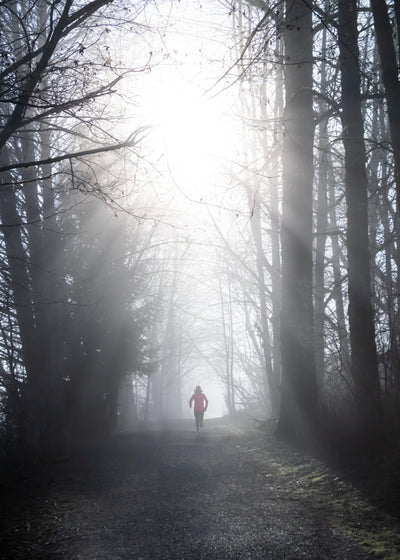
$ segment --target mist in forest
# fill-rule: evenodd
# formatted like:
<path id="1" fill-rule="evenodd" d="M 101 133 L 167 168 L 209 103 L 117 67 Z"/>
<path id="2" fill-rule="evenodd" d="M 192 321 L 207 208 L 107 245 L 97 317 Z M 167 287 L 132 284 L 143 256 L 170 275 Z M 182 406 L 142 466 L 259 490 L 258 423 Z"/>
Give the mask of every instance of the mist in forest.
<path id="1" fill-rule="evenodd" d="M 397 42 L 398 15 L 392 6 L 362 3 L 355 11 L 343 0 L 315 11 L 306 3 L 294 1 L 290 11 L 280 2 L 169 2 L 99 2 L 11 0 L 2 4 L 0 174 L 1 265 L 0 270 L 1 323 L 0 416 L 2 437 L 9 448 L 28 448 L 37 451 L 67 448 L 73 441 L 194 416 L 188 402 L 197 384 L 209 397 L 208 418 L 242 415 L 259 423 L 277 421 L 277 436 L 297 442 L 345 437 L 369 440 L 396 432 L 399 395 L 399 253 L 398 249 L 399 165 Z M 383 44 L 385 33 L 394 39 Z"/>

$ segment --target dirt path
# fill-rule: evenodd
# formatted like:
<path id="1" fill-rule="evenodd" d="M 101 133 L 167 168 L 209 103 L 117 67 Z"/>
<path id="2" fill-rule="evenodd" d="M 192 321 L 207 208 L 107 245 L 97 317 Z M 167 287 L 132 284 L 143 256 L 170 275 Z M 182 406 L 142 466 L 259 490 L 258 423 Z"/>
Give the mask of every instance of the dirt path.
<path id="1" fill-rule="evenodd" d="M 362 499 L 358 492 L 329 472 L 319 463 L 272 441 L 267 442 L 257 434 L 240 434 L 224 429 L 209 421 L 200 437 L 193 432 L 192 425 L 170 431 L 141 433 L 119 436 L 107 444 L 74 455 L 68 462 L 49 467 L 29 479 L 19 491 L 9 489 L 3 496 L 0 556 L 1 560 L 228 560 L 335 560 L 400 559 L 399 528 L 397 521 L 376 511 Z"/>

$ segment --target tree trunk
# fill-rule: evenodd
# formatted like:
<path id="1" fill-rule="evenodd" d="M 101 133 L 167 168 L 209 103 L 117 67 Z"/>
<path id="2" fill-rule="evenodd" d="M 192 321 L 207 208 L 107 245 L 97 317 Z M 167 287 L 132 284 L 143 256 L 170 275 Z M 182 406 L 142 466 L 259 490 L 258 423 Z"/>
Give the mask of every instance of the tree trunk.
<path id="1" fill-rule="evenodd" d="M 368 199 L 365 149 L 361 105 L 359 66 L 359 53 L 357 41 L 357 0 L 339 0 L 339 33 L 342 104 L 343 141 L 345 153 L 345 172 L 347 215 L 347 243 L 348 261 L 349 307 L 348 311 L 349 319 L 352 364 L 351 368 L 354 385 L 356 406 L 356 429 L 365 435 L 379 429 L 382 413 L 378 373 L 373 311 L 371 300 L 369 243 L 368 238 Z"/>
<path id="2" fill-rule="evenodd" d="M 280 397 L 279 386 L 272 363 L 272 352 L 268 314 L 265 278 L 264 269 L 264 261 L 265 257 L 263 249 L 262 238 L 260 210 L 261 203 L 259 194 L 257 189 L 251 189 L 247 184 L 246 189 L 249 209 L 252 214 L 250 221 L 251 229 L 256 252 L 257 278 L 257 283 L 260 306 L 261 336 L 262 341 L 263 359 L 262 358 L 265 374 L 265 386 L 270 406 L 266 406 L 273 418 L 277 418 L 279 413 Z"/>
<path id="3" fill-rule="evenodd" d="M 43 426 L 41 420 L 45 403 L 44 391 L 46 386 L 42 368 L 42 353 L 37 344 L 37 331 L 31 297 L 31 289 L 29 276 L 28 257 L 25 244 L 22 235 L 22 229 L 17 192 L 11 173 L 6 172 L 1 174 L 0 209 L 1 225 L 7 259 L 7 268 L 10 280 L 10 288 L 16 312 L 21 348 L 21 355 L 27 379 L 26 394 L 27 409 L 26 414 L 25 433 L 19 435 L 25 443 L 37 447 L 42 438 L 42 430 Z M 2 155 L 6 161 L 11 161 L 11 153 L 7 147 L 2 149 Z"/>
<path id="4" fill-rule="evenodd" d="M 342 262 L 346 260 L 344 253 L 344 248 L 340 242 L 340 235 L 336 209 L 337 207 L 337 198 L 335 195 L 335 179 L 333 175 L 331 165 L 328 180 L 328 219 L 332 252 L 332 257 L 331 262 L 333 278 L 333 292 L 332 296 L 335 302 L 336 318 L 336 328 L 337 332 L 339 353 L 341 372 L 346 378 L 349 376 L 350 364 L 349 353 L 350 355 L 350 347 L 349 336 L 346 321 L 346 317 L 344 301 L 344 280 L 342 270 L 345 266 Z"/>
<path id="5" fill-rule="evenodd" d="M 387 6 L 385 0 L 370 0 L 372 10 L 374 19 L 374 25 L 379 53 L 381 62 L 382 80 L 385 90 L 393 151 L 396 189 L 397 191 L 397 215 L 400 211 L 400 82 L 398 76 L 398 66 L 393 37 L 393 31 L 388 12 Z"/>
<path id="6" fill-rule="evenodd" d="M 271 243 L 272 265 L 271 285 L 272 301 L 272 351 L 274 375 L 279 388 L 281 381 L 281 359 L 280 336 L 281 280 L 281 263 L 280 240 L 280 212 L 279 189 L 278 180 L 274 179 L 270 181 L 270 187 L 269 192 L 270 198 L 269 202 L 271 215 Z M 270 165 L 271 175 L 274 176 L 274 171 L 280 167 L 280 160 L 282 156 L 280 148 L 283 143 L 282 128 L 280 124 L 283 112 L 283 73 L 282 66 L 278 64 L 275 70 L 275 94 L 274 117 L 275 121 L 274 130 L 274 142 L 275 148 L 271 155 L 271 148 L 269 148 L 270 158 Z M 278 47 L 278 53 L 283 56 L 283 44 L 280 39 Z M 263 108 L 265 109 L 267 104 L 267 89 L 265 88 Z M 262 116 L 267 123 L 267 114 Z M 279 409 L 281 395 L 279 391 Z"/>
<path id="7" fill-rule="evenodd" d="M 390 20 L 386 0 L 370 0 L 374 21 L 374 25 L 381 64 L 382 80 L 386 95 L 387 109 L 393 153 L 394 167 L 394 176 L 396 188 L 396 209 L 393 228 L 394 256 L 397 266 L 396 287 L 392 295 L 394 314 L 399 313 L 400 303 L 400 276 L 399 272 L 400 262 L 400 140 L 400 83 L 398 71 L 398 65 L 396 53 L 396 46 L 394 40 L 395 33 Z M 400 42 L 400 2 L 394 1 L 395 15 L 397 23 L 397 38 Z M 398 339 L 400 334 L 397 321 L 395 331 L 393 340 Z M 394 369 L 400 368 L 395 360 Z"/>
<path id="8" fill-rule="evenodd" d="M 314 330 L 312 278 L 313 266 L 312 251 L 313 169 L 313 144 L 314 130 L 312 100 L 312 13 L 309 5 L 300 0 L 286 1 L 286 19 L 284 28 L 285 54 L 285 82 L 286 90 L 284 150 L 283 155 L 283 190 L 281 244 L 282 250 L 282 294 L 281 319 L 282 387 L 281 414 L 278 426 L 278 435 L 286 439 L 307 440 L 316 433 L 318 405 L 314 348 Z"/>
<path id="9" fill-rule="evenodd" d="M 319 124 L 318 131 L 319 152 L 318 161 L 318 191 L 316 205 L 316 234 L 315 261 L 315 329 L 316 357 L 316 370 L 319 387 L 323 387 L 325 358 L 325 335 L 324 331 L 325 323 L 325 259 L 327 235 L 328 224 L 327 179 L 328 175 L 327 164 L 329 146 L 328 129 L 328 119 L 324 118 Z M 326 81 L 327 83 L 325 58 L 326 48 L 326 29 L 324 29 L 322 39 L 321 87 L 321 91 L 326 91 Z M 323 100 L 320 105 L 320 109 L 321 113 L 326 111 L 326 104 Z"/>
<path id="10" fill-rule="evenodd" d="M 223 376 L 225 384 L 225 401 L 229 414 L 234 414 L 236 409 L 235 402 L 235 382 L 233 369 L 234 363 L 233 321 L 232 314 L 232 307 L 231 284 L 228 278 L 228 299 L 225 303 L 225 298 L 221 283 L 219 283 L 219 287 L 221 308 L 221 318 L 225 360 L 225 371 Z M 226 305 L 228 309 L 225 309 Z"/>

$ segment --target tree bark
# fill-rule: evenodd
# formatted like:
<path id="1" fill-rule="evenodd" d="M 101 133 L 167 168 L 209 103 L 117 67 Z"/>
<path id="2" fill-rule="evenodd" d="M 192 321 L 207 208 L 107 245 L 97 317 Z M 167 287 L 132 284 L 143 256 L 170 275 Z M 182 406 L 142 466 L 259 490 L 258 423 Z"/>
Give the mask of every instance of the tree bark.
<path id="1" fill-rule="evenodd" d="M 374 21 L 374 25 L 379 53 L 381 62 L 382 80 L 384 86 L 386 97 L 389 122 L 393 151 L 395 178 L 397 197 L 397 215 L 399 215 L 400 209 L 400 82 L 398 76 L 398 66 L 393 37 L 393 32 L 385 0 L 370 0 Z"/>
<path id="2" fill-rule="evenodd" d="M 325 358 L 325 335 L 324 331 L 325 323 L 325 259 L 327 236 L 328 223 L 327 178 L 328 176 L 327 165 L 329 145 L 328 132 L 328 119 L 324 118 L 319 124 L 318 131 L 318 188 L 316 206 L 316 235 L 315 258 L 315 328 L 316 362 L 316 371 L 319 387 L 323 387 Z M 327 81 L 325 56 L 326 50 L 327 35 L 327 30 L 324 28 L 322 38 L 321 88 L 322 91 L 326 91 L 326 85 Z M 322 100 L 320 107 L 320 112 L 323 113 L 327 110 L 326 102 Z"/>
<path id="3" fill-rule="evenodd" d="M 400 262 L 400 145 L 400 84 L 394 34 L 385 0 L 370 0 L 374 21 L 374 25 L 381 64 L 382 81 L 385 91 L 390 132 L 393 154 L 395 187 L 396 185 L 396 209 L 393 228 L 393 247 L 394 258 L 397 265 L 397 274 L 394 276 L 396 287 L 391 297 L 394 309 L 389 310 L 393 316 L 400 313 L 400 276 L 399 272 Z M 399 27 L 400 21 L 400 3 L 396 0 L 394 4 L 397 23 L 397 30 L 398 48 L 400 39 Z M 397 341 L 400 335 L 398 324 L 396 321 L 393 341 Z M 397 360 L 395 361 L 394 369 L 398 369 Z"/>
<path id="4" fill-rule="evenodd" d="M 265 374 L 265 386 L 268 392 L 270 405 L 268 408 L 273 418 L 277 418 L 279 413 L 279 406 L 280 396 L 278 380 L 275 374 L 272 362 L 272 352 L 268 314 L 267 299 L 266 295 L 267 291 L 263 264 L 265 256 L 263 250 L 261 225 L 260 208 L 261 203 L 259 193 L 247 186 L 246 190 L 249 208 L 252 213 L 250 223 L 256 254 L 255 254 L 257 269 L 257 283 L 260 306 L 261 333 L 263 356 L 263 362 Z"/>
<path id="5" fill-rule="evenodd" d="M 281 238 L 282 258 L 281 350 L 282 358 L 282 389 L 281 412 L 278 428 L 278 435 L 286 439 L 307 440 L 316 434 L 318 403 L 315 364 L 312 274 L 313 270 L 312 248 L 313 178 L 313 144 L 314 130 L 312 100 L 312 13 L 309 5 L 300 0 L 286 1 L 286 18 L 284 26 L 286 99 L 284 120 L 285 128 L 283 159 L 283 189 Z"/>
<path id="6" fill-rule="evenodd" d="M 343 142 L 345 154 L 345 172 L 347 215 L 348 288 L 349 292 L 349 306 L 348 310 L 351 348 L 351 368 L 354 385 L 356 410 L 356 429 L 362 434 L 374 433 L 380 425 L 382 414 L 376 350 L 373 309 L 371 299 L 369 242 L 368 233 L 368 198 L 365 148 L 361 105 L 357 21 L 357 0 L 339 0 L 339 32 L 342 108 Z"/>

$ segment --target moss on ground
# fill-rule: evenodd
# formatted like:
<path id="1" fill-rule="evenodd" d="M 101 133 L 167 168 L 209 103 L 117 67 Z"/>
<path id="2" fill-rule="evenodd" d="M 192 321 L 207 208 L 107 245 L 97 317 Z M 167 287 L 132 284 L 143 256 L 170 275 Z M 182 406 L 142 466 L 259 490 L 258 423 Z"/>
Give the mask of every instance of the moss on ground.
<path id="1" fill-rule="evenodd" d="M 267 484 L 272 484 L 281 497 L 286 496 L 306 503 L 328 519 L 333 530 L 342 535 L 354 539 L 368 553 L 373 553 L 383 560 L 400 560 L 400 524 L 399 519 L 383 511 L 379 504 L 375 504 L 350 482 L 321 461 L 291 447 L 272 440 L 265 442 L 262 437 L 256 436 L 253 441 L 243 442 L 243 447 L 260 465 L 265 475 L 269 476 Z"/>

